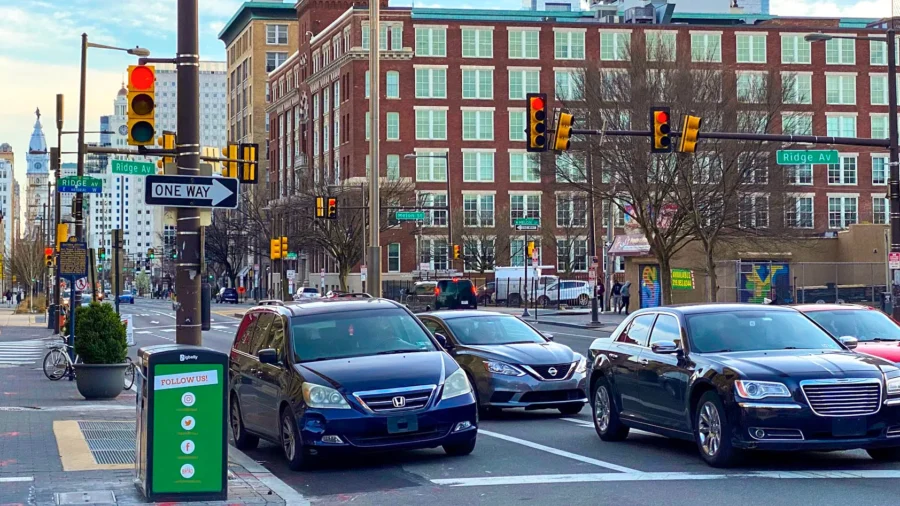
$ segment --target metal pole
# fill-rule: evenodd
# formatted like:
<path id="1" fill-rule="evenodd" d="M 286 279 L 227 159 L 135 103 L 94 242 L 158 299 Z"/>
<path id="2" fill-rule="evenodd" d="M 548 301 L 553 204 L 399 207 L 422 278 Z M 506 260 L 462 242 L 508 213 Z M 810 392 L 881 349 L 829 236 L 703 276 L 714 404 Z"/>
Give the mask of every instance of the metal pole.
<path id="1" fill-rule="evenodd" d="M 886 32 L 887 44 L 889 112 L 889 130 L 890 144 L 889 148 L 890 182 L 890 221 L 891 241 L 890 252 L 895 253 L 900 252 L 900 149 L 898 149 L 898 122 L 896 42 L 896 32 L 893 27 Z M 894 300 L 900 293 L 900 280 L 898 280 L 898 271 L 894 270 L 892 278 Z M 895 304 L 893 308 L 893 318 L 900 318 L 900 305 Z"/>
<path id="2" fill-rule="evenodd" d="M 380 63 L 379 58 L 380 36 L 380 0 L 373 0 L 369 2 L 370 47 L 370 96 L 369 100 L 370 118 L 370 152 L 371 167 L 369 177 L 369 212 L 371 217 L 369 234 L 368 277 L 369 293 L 374 297 L 381 297 L 382 290 L 381 275 L 380 218 L 380 203 L 379 186 L 380 164 L 379 146 L 380 134 L 380 110 L 379 106 L 380 92 Z"/>
<path id="3" fill-rule="evenodd" d="M 199 101 L 199 40 L 198 0 L 178 0 L 177 23 L 177 108 L 179 112 L 177 122 L 176 161 L 179 176 L 200 176 Z M 177 254 L 175 285 L 177 289 L 176 320 L 176 344 L 202 345 L 200 299 L 200 260 L 203 254 L 200 250 L 200 213 L 198 208 L 179 208 L 177 215 L 176 250 Z"/>
<path id="4" fill-rule="evenodd" d="M 593 176 L 592 155 L 589 151 L 586 158 L 586 172 L 587 182 L 589 186 L 588 199 L 588 217 L 589 235 L 588 239 L 589 243 L 588 247 L 590 251 L 592 265 L 593 260 L 597 253 L 596 246 L 596 230 L 595 225 Z M 591 323 L 596 324 L 599 322 L 596 280 L 593 286 L 593 293 L 591 299 Z M 596 271 L 594 273 L 594 280 L 598 279 Z M 574 202 L 573 204 L 573 212 L 574 210 Z"/>
<path id="5" fill-rule="evenodd" d="M 607 301 L 614 300 L 612 294 L 612 288 L 616 269 L 615 258 L 611 253 L 611 249 L 614 239 L 614 229 L 615 225 L 614 220 L 614 203 L 610 198 L 608 213 L 608 223 L 606 229 L 606 237 L 605 252 L 607 263 L 606 275 L 607 279 L 606 294 L 607 292 Z M 618 314 L 618 308 L 612 307 L 612 302 L 606 302 L 610 309 Z"/>
<path id="6" fill-rule="evenodd" d="M 77 176 L 84 176 L 85 150 L 85 131 L 86 99 L 86 73 L 88 41 L 87 33 L 83 33 L 81 44 L 81 60 L 80 83 L 79 108 L 78 140 L 77 153 Z M 74 205 L 75 235 L 79 241 L 83 241 L 83 193 L 79 192 L 75 194 Z"/>
<path id="7" fill-rule="evenodd" d="M 452 200 L 450 175 L 449 166 L 449 151 L 444 154 L 446 174 L 447 198 L 447 227 L 448 233 L 447 237 L 448 241 L 447 251 L 448 257 L 448 270 L 453 270 L 453 258 L 452 219 L 451 204 Z"/>
<path id="8" fill-rule="evenodd" d="M 520 297 L 524 302 L 524 309 L 522 317 L 529 317 L 527 293 L 529 293 L 528 280 L 528 233 L 525 229 L 524 234 L 523 249 L 524 281 L 520 289 Z M 510 297 L 508 293 L 506 297 Z"/>
<path id="9" fill-rule="evenodd" d="M 56 94 L 56 115 L 57 137 L 57 157 L 56 164 L 57 168 L 54 175 L 57 180 L 61 177 L 62 149 L 61 142 L 64 123 L 64 94 Z M 61 305 L 60 281 L 58 275 L 54 279 L 54 302 L 57 312 L 57 316 L 54 320 L 53 325 L 54 333 L 59 334 L 61 329 L 58 316 Z M 61 223 L 61 196 L 57 186 L 57 191 L 54 192 L 54 231 L 58 228 Z M 57 273 L 59 272 L 57 263 Z"/>

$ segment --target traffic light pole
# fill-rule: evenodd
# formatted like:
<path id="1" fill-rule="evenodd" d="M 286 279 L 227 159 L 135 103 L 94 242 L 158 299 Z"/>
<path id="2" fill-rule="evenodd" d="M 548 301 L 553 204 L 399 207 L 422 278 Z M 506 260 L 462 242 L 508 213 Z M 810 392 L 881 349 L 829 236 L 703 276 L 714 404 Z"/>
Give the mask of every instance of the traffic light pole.
<path id="1" fill-rule="evenodd" d="M 64 94 L 56 94 L 56 101 L 57 148 L 56 170 L 54 176 L 57 180 L 61 177 L 62 149 L 61 144 L 64 121 Z M 61 298 L 60 281 L 58 276 L 54 276 L 53 289 L 57 317 L 54 319 L 52 327 L 56 335 L 60 333 L 59 313 L 61 306 Z M 54 235 L 61 224 L 61 195 L 57 188 L 54 197 Z M 55 272 L 59 273 L 58 262 Z"/>
<path id="2" fill-rule="evenodd" d="M 85 151 L 86 80 L 86 75 L 88 40 L 87 34 L 83 32 L 81 44 L 81 58 L 80 81 L 78 133 L 77 162 L 77 176 L 84 177 Z M 74 204 L 75 237 L 80 241 L 84 241 L 83 232 L 83 193 L 79 192 L 75 194 Z"/>
<path id="3" fill-rule="evenodd" d="M 369 61 L 370 77 L 370 98 L 369 102 L 370 116 L 370 142 L 369 151 L 371 162 L 371 168 L 369 176 L 369 204 L 370 208 L 369 245 L 367 268 L 368 272 L 367 277 L 369 292 L 374 298 L 382 297 L 381 270 L 380 223 L 380 199 L 379 188 L 380 166 L 379 144 L 380 140 L 380 37 L 380 1 L 369 1 L 370 47 Z M 448 250 L 452 245 L 448 243 Z"/>
<path id="4" fill-rule="evenodd" d="M 199 101 L 199 40 L 198 0 L 177 0 L 177 108 L 179 112 L 177 120 L 176 161 L 179 176 L 200 176 Z M 202 345 L 200 299 L 201 275 L 200 214 L 199 208 L 178 208 L 177 215 L 176 248 L 177 254 L 175 284 L 177 292 L 176 315 L 176 344 Z"/>

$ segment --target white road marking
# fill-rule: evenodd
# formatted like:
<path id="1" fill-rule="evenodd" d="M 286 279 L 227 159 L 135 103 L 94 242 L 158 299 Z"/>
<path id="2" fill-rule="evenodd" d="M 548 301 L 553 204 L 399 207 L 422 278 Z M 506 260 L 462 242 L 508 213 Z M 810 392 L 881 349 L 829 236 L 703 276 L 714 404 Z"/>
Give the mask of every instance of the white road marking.
<path id="1" fill-rule="evenodd" d="M 136 334 L 151 334 L 151 332 L 149 331 L 143 330 L 145 331 L 136 331 Z"/>
<path id="2" fill-rule="evenodd" d="M 159 321 L 155 321 L 151 320 L 150 323 L 154 325 L 159 324 Z"/>
<path id="3" fill-rule="evenodd" d="M 213 325 L 209 328 L 211 328 L 211 330 L 229 330 L 230 327 L 221 325 Z"/>
<path id="4" fill-rule="evenodd" d="M 228 450 L 229 458 L 243 467 L 264 485 L 284 500 L 286 504 L 300 506 L 307 506 L 311 503 L 304 496 L 273 474 L 266 468 L 233 446 L 229 445 Z"/>
<path id="5" fill-rule="evenodd" d="M 0 483 L 24 482 L 31 482 L 35 479 L 32 477 L 0 477 Z"/>
<path id="6" fill-rule="evenodd" d="M 164 329 L 159 329 L 159 332 L 164 332 L 169 333 L 176 332 L 177 329 L 173 328 L 168 328 Z"/>
<path id="7" fill-rule="evenodd" d="M 580 426 L 587 428 L 594 429 L 593 422 L 584 420 L 572 418 L 559 418 L 565 421 L 574 423 Z M 630 434 L 637 434 L 650 436 L 663 437 L 658 434 L 653 433 L 637 429 L 631 428 L 630 430 Z"/>
<path id="8" fill-rule="evenodd" d="M 54 411 L 85 411 L 124 410 L 135 410 L 135 406 L 130 403 L 126 405 L 108 404 L 83 404 L 67 406 L 60 406 L 42 407 L 38 408 L 34 407 L 8 406 L 0 406 L 0 411 L 15 412 L 24 412 L 39 411 L 43 412 Z"/>
<path id="9" fill-rule="evenodd" d="M 553 474 L 543 475 L 501 476 L 430 480 L 435 484 L 457 487 L 490 486 L 600 482 L 661 481 L 687 481 L 737 479 L 873 479 L 900 478 L 900 470 L 850 470 L 848 471 L 755 471 L 740 473 L 707 474 L 676 472 L 641 472 L 619 473 Z"/>
<path id="10" fill-rule="evenodd" d="M 498 433 L 479 428 L 478 434 L 497 438 L 556 455 L 589 464 L 624 473 L 639 473 L 640 471 L 622 466 L 572 453 L 567 451 L 554 448 L 529 441 Z"/>
<path id="11" fill-rule="evenodd" d="M 41 339 L 30 339 L 32 340 L 14 341 L 8 341 L 0 343 L 0 364 L 7 365 L 25 365 L 34 364 L 41 360 L 48 350 L 46 341 Z"/>

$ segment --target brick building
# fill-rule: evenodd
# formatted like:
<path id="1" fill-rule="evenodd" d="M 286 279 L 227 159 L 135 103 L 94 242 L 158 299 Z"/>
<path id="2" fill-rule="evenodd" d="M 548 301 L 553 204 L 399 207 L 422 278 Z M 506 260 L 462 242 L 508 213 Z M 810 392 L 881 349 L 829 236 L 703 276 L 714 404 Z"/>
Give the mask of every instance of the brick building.
<path id="1" fill-rule="evenodd" d="M 452 187 L 451 206 L 484 227 L 524 216 L 540 216 L 542 227 L 554 229 L 564 212 L 563 186 L 534 168 L 537 161 L 525 154 L 525 92 L 540 91 L 559 97 L 571 94 L 572 75 L 590 59 L 612 68 L 628 65 L 622 58 L 624 44 L 642 48 L 646 36 L 692 50 L 678 53 L 720 65 L 738 89 L 761 72 L 779 80 L 782 73 L 794 73 L 795 98 L 770 132 L 861 137 L 887 137 L 886 43 L 875 41 L 837 40 L 813 44 L 803 41 L 804 34 L 817 31 L 839 35 L 878 35 L 884 32 L 867 26 L 876 20 L 792 19 L 760 15 L 714 15 L 675 13 L 666 24 L 600 23 L 591 12 L 560 12 L 383 8 L 381 22 L 381 159 L 377 164 L 383 179 L 409 178 L 422 203 L 444 206 L 448 168 Z M 343 184 L 364 179 L 368 165 L 368 8 L 339 0 L 303 0 L 296 5 L 301 37 L 298 51 L 270 75 L 270 183 L 273 195 L 288 196 L 306 184 Z M 887 153 L 880 150 L 840 147 L 840 164 L 797 167 L 791 172 L 797 195 L 784 217 L 802 235 L 819 235 L 860 222 L 886 223 Z M 438 269 L 446 267 L 446 213 L 429 212 L 423 227 L 405 223 L 382 234 L 384 279 L 406 275 L 425 262 Z M 496 265 L 523 264 L 522 241 L 517 237 L 505 253 L 496 253 Z M 558 265 L 557 247 L 539 244 L 542 265 Z M 333 269 L 322 255 L 310 259 L 310 270 Z M 574 256 L 589 257 L 585 238 L 575 238 Z M 407 154 L 448 155 L 449 168 L 441 158 L 405 159 Z M 605 237 L 605 225 L 597 203 L 598 238 Z M 587 267 L 587 259 L 576 261 L 577 271 Z"/>

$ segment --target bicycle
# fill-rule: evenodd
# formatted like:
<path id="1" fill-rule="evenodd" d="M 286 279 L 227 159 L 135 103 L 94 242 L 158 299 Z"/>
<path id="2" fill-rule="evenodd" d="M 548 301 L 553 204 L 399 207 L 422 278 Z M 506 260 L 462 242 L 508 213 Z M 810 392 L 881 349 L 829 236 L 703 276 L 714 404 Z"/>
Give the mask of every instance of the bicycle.
<path id="1" fill-rule="evenodd" d="M 62 341 L 58 343 L 52 343 L 48 345 L 49 351 L 45 356 L 43 362 L 43 371 L 46 377 L 52 381 L 56 381 L 65 376 L 69 376 L 74 378 L 75 373 L 74 364 L 82 362 L 78 355 L 75 356 L 75 362 L 73 363 L 69 356 L 68 350 L 73 348 Z"/>
<path id="2" fill-rule="evenodd" d="M 136 367 L 131 358 L 126 356 L 127 367 L 125 372 L 124 381 L 124 390 L 130 390 L 134 384 L 135 381 Z"/>

